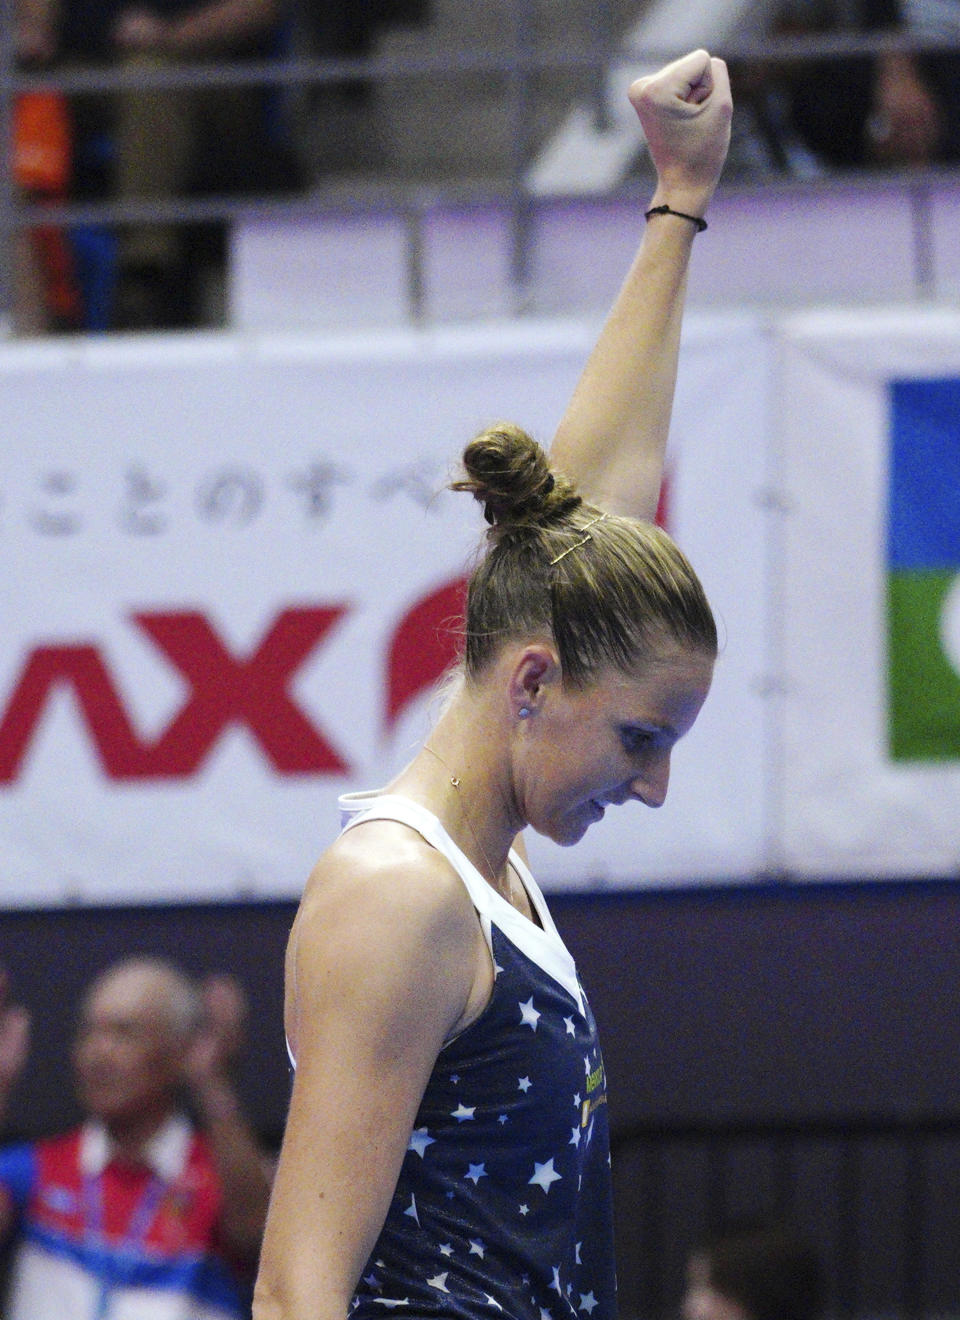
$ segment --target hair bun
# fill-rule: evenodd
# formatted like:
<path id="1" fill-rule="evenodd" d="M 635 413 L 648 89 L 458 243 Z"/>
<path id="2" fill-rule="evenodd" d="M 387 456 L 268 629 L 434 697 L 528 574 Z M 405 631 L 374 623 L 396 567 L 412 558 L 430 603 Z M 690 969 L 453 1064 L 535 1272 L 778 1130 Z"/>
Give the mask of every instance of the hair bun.
<path id="1" fill-rule="evenodd" d="M 568 513 L 581 503 L 581 499 L 570 482 L 560 474 L 551 471 L 546 453 L 528 433 L 512 423 L 500 423 L 484 431 L 466 446 L 462 460 L 466 476 L 452 483 L 452 489 L 469 491 L 484 507 L 484 517 L 492 526 L 504 528 L 549 522 Z"/>

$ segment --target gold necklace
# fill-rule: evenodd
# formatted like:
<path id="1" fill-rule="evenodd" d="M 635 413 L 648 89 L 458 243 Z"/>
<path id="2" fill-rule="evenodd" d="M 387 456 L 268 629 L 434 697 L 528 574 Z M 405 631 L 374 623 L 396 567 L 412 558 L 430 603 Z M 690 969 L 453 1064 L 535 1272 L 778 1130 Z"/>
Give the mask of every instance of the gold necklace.
<path id="1" fill-rule="evenodd" d="M 518 908 L 518 896 L 508 858 L 505 875 L 508 892 L 504 894 L 498 883 L 496 870 L 492 865 L 474 826 L 461 793 L 461 778 L 453 773 L 445 761 L 436 750 L 424 742 L 423 748 L 436 758 L 449 777 L 448 781 L 455 791 L 461 813 L 479 852 L 487 867 L 487 879 L 494 889 L 508 902 L 522 911 L 526 911 L 527 901 L 522 901 Z M 524 888 L 522 900 L 526 900 L 526 892 Z"/>

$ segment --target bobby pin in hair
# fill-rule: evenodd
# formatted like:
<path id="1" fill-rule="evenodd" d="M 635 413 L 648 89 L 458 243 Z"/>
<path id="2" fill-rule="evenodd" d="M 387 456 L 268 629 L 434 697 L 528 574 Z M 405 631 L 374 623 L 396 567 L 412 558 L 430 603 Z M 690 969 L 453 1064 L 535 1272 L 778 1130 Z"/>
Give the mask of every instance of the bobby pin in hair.
<path id="1" fill-rule="evenodd" d="M 580 530 L 582 534 L 580 539 L 558 555 L 549 561 L 552 567 L 557 564 L 569 554 L 578 549 L 593 539 L 589 534 L 589 529 L 601 521 L 607 516 L 606 512 L 602 512 L 586 523 Z"/>

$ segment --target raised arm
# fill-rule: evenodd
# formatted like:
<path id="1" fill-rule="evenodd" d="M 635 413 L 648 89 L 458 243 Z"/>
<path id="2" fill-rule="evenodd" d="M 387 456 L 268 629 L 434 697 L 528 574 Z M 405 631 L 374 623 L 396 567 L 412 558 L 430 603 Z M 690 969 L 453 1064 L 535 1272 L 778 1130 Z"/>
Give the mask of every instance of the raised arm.
<path id="1" fill-rule="evenodd" d="M 222 1200 L 220 1226 L 224 1243 L 238 1264 L 250 1269 L 255 1267 L 260 1250 L 270 1190 L 272 1168 L 241 1105 L 233 1080 L 236 1060 L 243 1043 L 246 1002 L 240 985 L 232 976 L 216 975 L 207 978 L 202 988 L 205 1009 L 203 1024 L 185 1057 L 185 1078 L 209 1141 L 220 1184 Z"/>
<path id="2" fill-rule="evenodd" d="M 297 1059 L 295 1082 L 269 1213 L 254 1301 L 254 1320 L 346 1320 L 350 1297 L 386 1216 L 422 1095 L 441 1044 L 469 1006 L 480 929 L 462 885 L 438 856 L 424 861 L 425 850 L 393 835 L 392 864 L 376 867 L 347 835 L 321 862 L 313 876 L 292 934 L 287 964 L 288 1032 Z"/>
<path id="3" fill-rule="evenodd" d="M 691 220 L 668 214 L 653 216 L 646 225 L 640 247 L 561 422 L 550 451 L 551 461 L 575 481 L 588 498 L 608 510 L 652 519 L 656 512 L 673 400 L 688 262 L 697 227 Z M 632 84 L 629 94 L 641 122 L 657 174 L 657 184 L 650 208 L 664 206 L 688 216 L 703 217 L 719 178 L 727 153 L 732 105 L 725 63 L 699 50 Z"/>

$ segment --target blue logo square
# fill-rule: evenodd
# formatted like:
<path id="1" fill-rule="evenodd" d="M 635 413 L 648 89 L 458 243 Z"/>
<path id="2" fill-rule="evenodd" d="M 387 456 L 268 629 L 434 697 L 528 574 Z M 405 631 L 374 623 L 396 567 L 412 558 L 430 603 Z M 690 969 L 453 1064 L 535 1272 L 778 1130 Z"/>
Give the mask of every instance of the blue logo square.
<path id="1" fill-rule="evenodd" d="M 889 567 L 894 570 L 943 570 L 960 567 L 960 378 L 891 381 L 891 462 L 888 543 Z"/>

